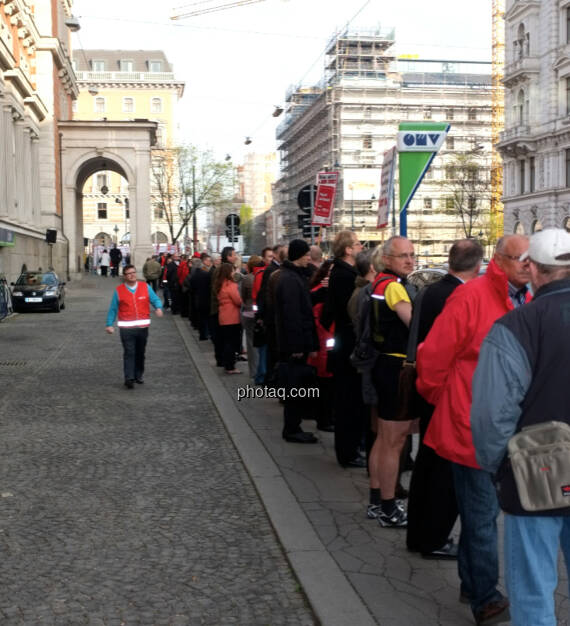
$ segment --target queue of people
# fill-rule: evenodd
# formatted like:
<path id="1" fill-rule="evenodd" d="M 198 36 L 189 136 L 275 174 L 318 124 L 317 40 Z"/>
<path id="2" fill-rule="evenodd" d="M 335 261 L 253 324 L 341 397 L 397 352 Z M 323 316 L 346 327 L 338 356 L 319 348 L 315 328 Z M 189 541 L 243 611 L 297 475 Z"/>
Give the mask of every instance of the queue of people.
<path id="1" fill-rule="evenodd" d="M 234 247 L 225 247 L 219 258 L 204 253 L 192 259 L 171 257 L 144 265 L 146 282 L 162 281 L 165 308 L 188 315 L 201 340 L 213 341 L 216 362 L 228 375 L 242 374 L 235 361 L 248 360 L 248 376 L 254 384 L 284 388 L 282 438 L 290 444 L 316 444 L 319 436 L 303 429 L 303 421 L 314 419 L 318 431 L 333 432 L 337 463 L 344 468 L 367 468 L 370 486 L 366 516 L 384 528 L 405 529 L 407 549 L 427 559 L 457 559 L 461 601 L 470 605 L 476 624 L 494 624 L 511 617 L 513 625 L 555 625 L 553 594 L 557 583 L 557 557 L 560 544 L 568 564 L 570 558 L 570 484 L 570 454 L 556 464 L 545 457 L 540 470 L 562 495 L 555 498 L 535 476 L 515 473 L 509 455 L 510 440 L 524 427 L 557 424 L 558 432 L 570 431 L 570 397 L 565 382 L 570 350 L 570 234 L 560 229 L 547 229 L 528 238 L 516 234 L 501 237 L 484 272 L 482 246 L 472 238 L 458 241 L 450 248 L 446 276 L 418 292 L 407 280 L 416 265 L 413 243 L 403 236 L 393 236 L 375 250 L 364 250 L 353 231 L 339 231 L 332 244 L 332 259 L 323 259 L 322 250 L 299 239 L 251 255 L 243 271 Z M 498 588 L 499 571 L 497 518 L 501 508 L 505 513 L 505 563 L 508 598 Z M 413 462 L 409 455 L 410 435 L 419 433 L 419 450 Z M 413 465 L 409 495 L 400 482 L 401 474 Z M 462 526 L 458 545 L 450 534 L 458 518 Z M 130 366 L 124 372 L 138 382 L 139 373 Z M 318 398 L 298 391 L 318 389 Z"/>

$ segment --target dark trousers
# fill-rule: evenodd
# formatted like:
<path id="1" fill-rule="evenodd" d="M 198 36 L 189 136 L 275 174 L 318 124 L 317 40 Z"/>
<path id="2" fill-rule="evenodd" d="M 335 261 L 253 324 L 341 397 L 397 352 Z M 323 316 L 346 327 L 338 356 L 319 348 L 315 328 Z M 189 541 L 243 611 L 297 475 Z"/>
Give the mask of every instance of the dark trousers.
<path id="1" fill-rule="evenodd" d="M 129 380 L 142 379 L 144 374 L 145 352 L 148 335 L 148 328 L 120 328 L 120 336 L 123 347 L 123 358 L 124 376 L 125 380 Z"/>
<path id="2" fill-rule="evenodd" d="M 313 400 L 314 412 L 314 416 L 317 422 L 317 427 L 328 426 L 334 423 L 333 408 L 334 388 L 333 377 L 317 377 L 317 386 L 319 390 L 319 396 Z"/>
<path id="3" fill-rule="evenodd" d="M 431 447 L 421 443 L 416 457 L 409 490 L 408 511 L 407 545 L 410 550 L 419 551 L 423 553 L 431 552 L 444 546 L 447 541 L 457 519 L 458 513 L 451 463 L 437 455 Z"/>
<path id="4" fill-rule="evenodd" d="M 210 324 L 209 313 L 204 311 L 199 311 L 197 310 L 199 337 L 200 340 L 208 340 L 210 333 Z"/>
<path id="5" fill-rule="evenodd" d="M 223 339 L 221 334 L 220 327 L 218 319 L 218 314 L 216 313 L 210 316 L 210 331 L 211 339 L 214 345 L 214 349 L 216 362 L 216 365 L 221 366 L 223 365 Z"/>
<path id="6" fill-rule="evenodd" d="M 293 358 L 288 354 L 280 354 L 278 364 L 278 384 L 280 388 L 284 388 L 286 393 L 283 416 L 284 417 L 283 436 L 295 434 L 301 431 L 301 423 L 303 419 L 312 418 L 314 409 L 313 401 L 306 397 L 296 397 L 297 390 L 316 386 L 315 369 L 306 364 L 307 354 L 299 359 Z M 293 388 L 295 393 L 291 394 Z"/>
<path id="7" fill-rule="evenodd" d="M 362 386 L 360 374 L 353 368 L 348 360 L 337 358 L 334 370 L 334 413 L 335 435 L 335 449 L 337 460 L 340 465 L 345 465 L 357 457 L 359 447 L 369 426 L 369 412 L 364 405 L 361 390 Z"/>
<path id="8" fill-rule="evenodd" d="M 220 325 L 219 327 L 222 340 L 222 361 L 223 365 L 226 370 L 231 370 L 235 369 L 236 355 L 240 347 L 241 339 L 241 324 L 232 324 L 230 325 Z"/>
<path id="9" fill-rule="evenodd" d="M 158 279 L 146 279 L 147 285 L 150 285 L 155 293 L 159 292 L 158 291 Z"/>
<path id="10" fill-rule="evenodd" d="M 100 266 L 101 272 L 101 276 L 105 276 L 105 278 L 108 274 L 108 266 Z"/>
<path id="11" fill-rule="evenodd" d="M 180 286 L 179 291 L 179 308 L 181 317 L 189 317 L 190 301 L 190 292 L 184 292 Z"/>
<path id="12" fill-rule="evenodd" d="M 179 287 L 176 283 L 172 285 L 169 285 L 169 289 L 171 301 L 171 314 L 178 314 L 180 311 L 180 297 L 181 295 Z"/>

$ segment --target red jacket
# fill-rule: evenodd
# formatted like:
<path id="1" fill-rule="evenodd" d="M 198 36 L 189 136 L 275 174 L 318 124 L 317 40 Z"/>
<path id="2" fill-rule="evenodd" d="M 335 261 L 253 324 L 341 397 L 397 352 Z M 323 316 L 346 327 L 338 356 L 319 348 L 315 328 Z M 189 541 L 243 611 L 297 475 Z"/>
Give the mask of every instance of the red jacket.
<path id="1" fill-rule="evenodd" d="M 334 375 L 327 370 L 327 359 L 328 355 L 327 344 L 327 340 L 334 339 L 335 324 L 333 320 L 331 327 L 327 330 L 322 324 L 320 320 L 326 297 L 325 295 L 328 288 L 326 288 L 321 285 L 318 285 L 310 290 L 312 295 L 318 292 L 319 290 L 324 289 L 322 301 L 314 304 L 312 308 L 319 342 L 319 350 L 316 357 L 308 359 L 308 363 L 316 368 L 318 377 L 323 378 L 329 378 Z"/>
<path id="2" fill-rule="evenodd" d="M 225 280 L 222 285 L 218 294 L 218 319 L 220 325 L 225 325 L 240 324 L 240 312 L 242 301 L 238 289 L 237 283 L 232 280 Z"/>
<path id="3" fill-rule="evenodd" d="M 257 298 L 261 285 L 263 277 L 263 274 L 267 266 L 262 267 L 257 267 L 253 268 L 254 280 L 252 290 L 252 300 L 254 304 L 257 304 Z"/>
<path id="4" fill-rule="evenodd" d="M 183 284 L 184 280 L 189 273 L 191 271 L 187 262 L 182 262 L 178 267 L 177 272 L 177 276 L 178 282 L 181 286 Z"/>
<path id="5" fill-rule="evenodd" d="M 508 295 L 508 282 L 504 273 L 492 259 L 485 275 L 458 287 L 448 299 L 442 312 L 436 319 L 424 342 L 418 347 L 417 360 L 417 388 L 420 394 L 435 407 L 424 441 L 437 452 L 439 456 L 465 466 L 477 468 L 470 424 L 470 413 L 472 398 L 471 383 L 478 359 L 481 344 L 494 322 L 514 307 Z M 527 302 L 531 298 L 527 292 Z"/>

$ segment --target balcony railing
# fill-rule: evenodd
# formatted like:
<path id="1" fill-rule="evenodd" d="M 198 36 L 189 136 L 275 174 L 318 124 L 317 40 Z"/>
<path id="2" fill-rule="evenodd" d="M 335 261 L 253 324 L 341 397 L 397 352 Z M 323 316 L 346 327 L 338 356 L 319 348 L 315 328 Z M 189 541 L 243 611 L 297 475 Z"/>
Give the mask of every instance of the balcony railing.
<path id="1" fill-rule="evenodd" d="M 146 82 L 175 82 L 174 74 L 170 72 L 103 72 L 81 71 L 76 71 L 75 74 L 78 81 L 91 82 Z"/>

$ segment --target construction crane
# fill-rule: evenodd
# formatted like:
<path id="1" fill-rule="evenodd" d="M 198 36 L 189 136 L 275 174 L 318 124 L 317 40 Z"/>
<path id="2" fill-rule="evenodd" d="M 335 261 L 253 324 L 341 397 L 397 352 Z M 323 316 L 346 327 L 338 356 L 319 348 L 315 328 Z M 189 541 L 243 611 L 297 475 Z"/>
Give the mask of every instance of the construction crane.
<path id="1" fill-rule="evenodd" d="M 504 23 L 505 11 L 505 0 L 492 0 L 492 126 L 491 130 L 492 146 L 491 173 L 490 237 L 490 242 L 494 244 L 503 233 L 504 227 L 504 209 L 501 201 L 503 186 L 503 177 L 502 160 L 496 148 L 500 138 L 500 133 L 504 128 L 504 88 L 503 84 L 505 56 L 505 27 Z"/>
<path id="2" fill-rule="evenodd" d="M 225 0 L 225 2 L 220 2 L 216 0 L 198 0 L 194 2 L 174 8 L 175 11 L 183 11 L 179 13 L 176 13 L 169 18 L 172 20 L 177 20 L 185 18 L 198 16 L 229 9 L 248 5 L 265 1 L 266 0 Z"/>

